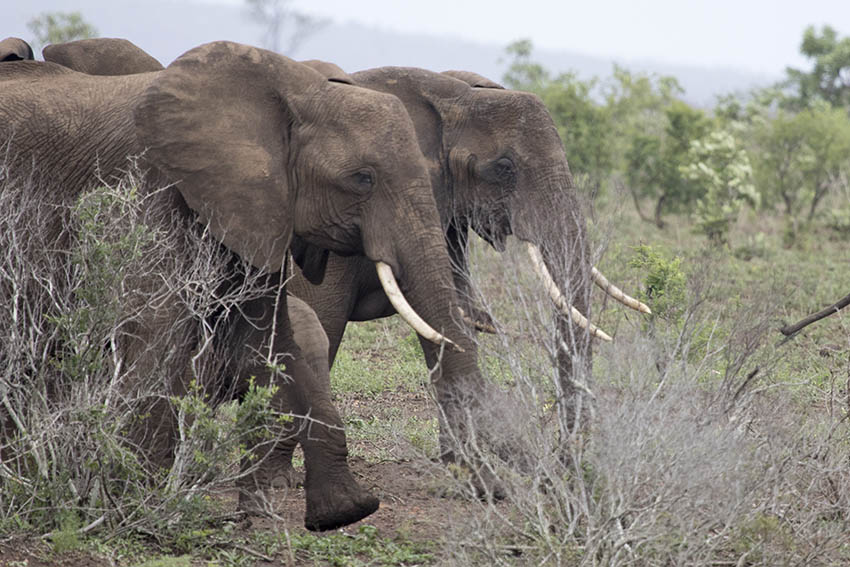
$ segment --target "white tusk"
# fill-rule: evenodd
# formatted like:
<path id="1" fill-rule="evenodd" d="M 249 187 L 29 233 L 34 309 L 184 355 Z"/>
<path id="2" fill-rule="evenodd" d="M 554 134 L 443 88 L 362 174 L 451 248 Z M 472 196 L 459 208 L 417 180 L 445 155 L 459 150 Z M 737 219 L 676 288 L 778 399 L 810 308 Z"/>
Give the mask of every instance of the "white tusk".
<path id="1" fill-rule="evenodd" d="M 606 341 L 612 341 L 612 338 L 606 333 L 591 323 L 575 308 L 569 305 L 558 288 L 545 265 L 539 250 L 536 245 L 529 242 L 527 248 L 535 270 L 543 281 L 551 298 L 560 311 L 567 316 L 581 328 L 589 330 L 590 335 L 594 336 Z"/>
<path id="2" fill-rule="evenodd" d="M 414 310 L 408 303 L 400 289 L 390 266 L 382 261 L 376 262 L 378 276 L 383 289 L 391 303 L 398 313 L 419 335 L 436 344 L 447 343 L 459 351 L 464 352 L 461 347 L 429 326 Z"/>
<path id="3" fill-rule="evenodd" d="M 646 314 L 651 314 L 650 308 L 645 304 L 629 296 L 616 286 L 610 283 L 604 275 L 594 267 L 592 269 L 592 276 L 595 284 L 603 290 L 614 299 L 627 306 L 633 309 Z"/>

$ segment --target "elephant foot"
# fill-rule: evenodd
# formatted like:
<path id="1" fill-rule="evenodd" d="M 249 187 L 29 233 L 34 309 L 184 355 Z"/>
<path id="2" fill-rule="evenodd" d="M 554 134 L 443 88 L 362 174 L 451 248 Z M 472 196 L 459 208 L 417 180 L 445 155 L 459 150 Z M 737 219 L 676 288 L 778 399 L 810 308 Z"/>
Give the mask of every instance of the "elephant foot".
<path id="1" fill-rule="evenodd" d="M 307 489 L 305 527 L 312 531 L 322 531 L 331 530 L 351 524 L 368 516 L 378 510 L 380 501 L 368 491 L 359 486 L 347 471 L 341 477 L 334 478 L 326 477 L 317 485 L 311 481 L 309 471 L 306 485 Z"/>

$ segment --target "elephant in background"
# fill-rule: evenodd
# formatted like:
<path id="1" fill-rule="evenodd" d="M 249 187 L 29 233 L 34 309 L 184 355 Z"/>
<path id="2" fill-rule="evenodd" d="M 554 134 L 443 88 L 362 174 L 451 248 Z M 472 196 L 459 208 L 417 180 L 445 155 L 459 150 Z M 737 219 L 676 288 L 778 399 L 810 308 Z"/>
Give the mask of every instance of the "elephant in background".
<path id="1" fill-rule="evenodd" d="M 119 38 L 92 38 L 55 44 L 49 44 L 43 48 L 42 53 L 44 60 L 85 74 L 110 76 L 135 74 L 164 70 L 163 65 L 149 54 L 128 40 Z M 23 60 L 34 60 L 34 53 L 30 45 L 22 39 L 10 37 L 0 41 L 0 62 L 7 62 Z"/>
<path id="2" fill-rule="evenodd" d="M 159 71 L 164 68 L 160 62 L 143 50 L 128 40 L 119 38 L 93 38 L 48 45 L 42 49 L 42 54 L 45 61 L 56 63 L 79 72 L 91 75 L 123 75 Z"/>
<path id="3" fill-rule="evenodd" d="M 557 321 L 563 347 L 558 353 L 565 411 L 575 413 L 571 404 L 574 397 L 573 364 L 577 360 L 590 366 L 592 336 L 609 338 L 590 323 L 589 283 L 593 280 L 617 300 L 647 314 L 650 310 L 609 283 L 591 264 L 585 224 L 561 140 L 547 110 L 537 95 L 507 89 L 473 72 L 452 71 L 441 74 L 417 68 L 384 67 L 351 74 L 355 84 L 399 97 L 412 119 L 431 174 L 431 183 L 453 269 L 453 278 L 465 311 L 480 329 L 491 327 L 490 317 L 470 302 L 467 242 L 470 228 L 497 250 L 504 250 L 506 237 L 512 234 L 527 244 L 534 264 L 562 315 Z M 364 321 L 392 315 L 394 310 L 364 258 L 330 255 L 324 283 L 315 287 L 297 273 L 288 289 L 314 307 L 329 337 L 332 364 L 348 321 Z M 463 383 L 473 365 L 476 352 L 443 352 L 441 368 L 433 380 L 439 401 L 447 416 L 459 410 L 450 384 Z M 420 339 L 428 367 L 433 367 L 438 358 L 438 348 Z M 325 63 L 307 62 L 329 76 L 341 73 Z M 452 448 L 441 433 L 442 458 L 452 460 Z"/>
<path id="4" fill-rule="evenodd" d="M 9 37 L 0 41 L 0 62 L 7 62 L 25 60 L 34 60 L 34 54 L 30 45 L 22 39 L 14 37 Z"/>
<path id="5" fill-rule="evenodd" d="M 65 192 L 57 198 L 71 201 L 91 184 L 117 174 L 130 156 L 142 156 L 155 188 L 168 181 L 178 181 L 160 194 L 170 209 L 187 220 L 196 219 L 226 248 L 282 283 L 284 259 L 294 236 L 303 248 L 294 255 L 308 281 L 322 281 L 330 252 L 369 258 L 395 298 L 400 286 L 408 300 L 397 304 L 420 333 L 459 352 L 473 349 L 455 314 L 459 302 L 453 291 L 451 271 L 427 170 L 409 117 L 397 97 L 329 80 L 308 67 L 271 52 L 227 42 L 215 42 L 188 51 L 163 71 L 125 76 L 89 76 L 47 62 L 19 61 L 0 65 L 0 139 L 8 141 L 14 161 L 6 165 L 13 175 L 29 176 L 34 162 L 45 182 L 60 181 Z M 250 355 L 275 326 L 274 351 L 293 355 L 286 368 L 292 380 L 283 384 L 274 402 L 283 410 L 312 417 L 309 433 L 298 436 L 305 453 L 307 504 L 305 523 L 309 529 L 331 529 L 363 518 L 377 509 L 379 501 L 357 484 L 347 466 L 347 451 L 341 419 L 330 401 L 326 373 L 320 362 L 305 359 L 298 344 L 297 327 L 290 322 L 287 295 L 253 299 L 234 314 L 226 347 L 235 362 L 236 395 L 247 386 L 247 376 L 255 375 L 260 384 L 268 384 L 274 372 Z M 144 337 L 174 318 L 179 305 L 149 306 L 128 341 L 127 366 L 134 366 L 140 380 L 155 363 L 156 353 L 144 353 Z M 265 461 L 264 474 L 274 474 L 280 460 Z M 179 391 L 181 384 L 164 384 L 168 391 Z M 446 290 L 435 298 L 433 289 Z"/>

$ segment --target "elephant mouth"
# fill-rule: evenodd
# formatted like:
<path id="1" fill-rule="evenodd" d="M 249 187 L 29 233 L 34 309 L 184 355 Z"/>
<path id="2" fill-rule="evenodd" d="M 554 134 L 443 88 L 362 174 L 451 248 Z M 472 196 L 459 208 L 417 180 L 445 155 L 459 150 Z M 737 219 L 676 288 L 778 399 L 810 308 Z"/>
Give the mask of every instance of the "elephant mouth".
<path id="1" fill-rule="evenodd" d="M 539 249 L 534 243 L 526 242 L 527 250 L 532 262 L 533 267 L 545 286 L 550 297 L 558 309 L 566 316 L 581 328 L 588 331 L 591 336 L 607 341 L 612 341 L 612 337 L 594 325 L 575 307 L 571 306 L 560 290 L 546 267 Z M 651 314 L 649 307 L 641 302 L 629 296 L 608 281 L 606 277 L 593 266 L 591 272 L 594 283 L 615 300 L 633 309 L 646 314 Z"/>

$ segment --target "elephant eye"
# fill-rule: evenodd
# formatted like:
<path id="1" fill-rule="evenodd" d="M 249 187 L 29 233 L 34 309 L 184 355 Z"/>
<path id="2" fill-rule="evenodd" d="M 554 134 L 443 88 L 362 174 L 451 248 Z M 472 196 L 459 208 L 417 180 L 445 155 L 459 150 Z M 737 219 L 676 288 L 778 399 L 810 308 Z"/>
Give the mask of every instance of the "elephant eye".
<path id="1" fill-rule="evenodd" d="M 364 188 L 371 188 L 374 184 L 374 178 L 372 172 L 369 170 L 365 169 L 357 172 L 353 175 L 353 179 L 356 184 Z"/>
<path id="2" fill-rule="evenodd" d="M 502 157 L 495 162 L 494 166 L 494 172 L 497 178 L 505 180 L 509 180 L 514 177 L 516 173 L 514 164 L 508 157 Z"/>

